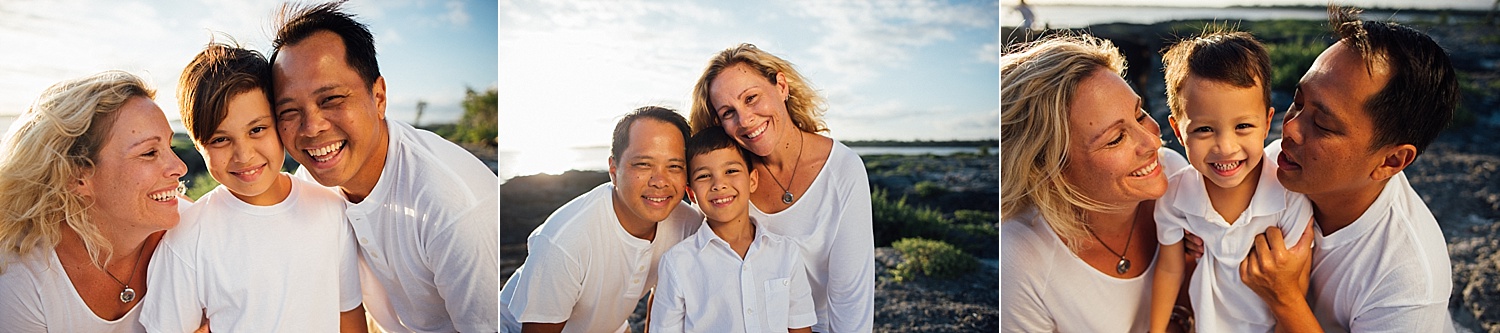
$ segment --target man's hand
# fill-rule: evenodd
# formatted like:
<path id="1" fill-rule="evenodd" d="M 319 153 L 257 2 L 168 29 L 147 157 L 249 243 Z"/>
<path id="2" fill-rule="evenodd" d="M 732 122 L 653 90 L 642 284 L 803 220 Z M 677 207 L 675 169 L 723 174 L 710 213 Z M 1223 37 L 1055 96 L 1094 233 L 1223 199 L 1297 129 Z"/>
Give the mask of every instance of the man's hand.
<path id="1" fill-rule="evenodd" d="M 1201 258 L 1204 252 L 1203 247 L 1203 242 L 1201 238 L 1189 232 L 1184 231 L 1184 234 L 1185 262 L 1195 264 L 1197 259 Z"/>
<path id="2" fill-rule="evenodd" d="M 1299 240 L 1290 250 L 1286 248 L 1282 231 L 1276 227 L 1268 228 L 1265 233 L 1256 236 L 1254 247 L 1240 265 L 1240 276 L 1242 281 L 1270 307 L 1277 320 L 1277 332 L 1288 331 L 1296 332 L 1321 331 L 1306 300 L 1309 284 L 1312 251 L 1313 227 L 1316 223 L 1309 223 Z"/>

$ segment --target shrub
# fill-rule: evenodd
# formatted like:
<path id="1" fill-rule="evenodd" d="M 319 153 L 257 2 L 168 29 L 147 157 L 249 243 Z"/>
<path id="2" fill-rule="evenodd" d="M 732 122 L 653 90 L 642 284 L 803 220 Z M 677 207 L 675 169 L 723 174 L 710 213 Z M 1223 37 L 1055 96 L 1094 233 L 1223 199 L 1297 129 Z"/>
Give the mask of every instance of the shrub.
<path id="1" fill-rule="evenodd" d="M 953 213 L 955 222 L 959 224 L 973 224 L 988 225 L 998 223 L 998 215 L 993 212 L 982 211 L 978 210 L 959 210 Z"/>
<path id="2" fill-rule="evenodd" d="M 894 242 L 893 247 L 902 253 L 905 259 L 892 272 L 896 282 L 913 281 L 919 274 L 936 278 L 953 278 L 961 276 L 970 272 L 977 268 L 978 262 L 974 257 L 945 242 L 918 238 L 908 238 Z"/>
<path id="3" fill-rule="evenodd" d="M 920 196 L 926 198 L 933 198 L 947 193 L 947 189 L 936 182 L 924 180 L 917 183 L 914 186 L 915 193 Z"/>
<path id="4" fill-rule="evenodd" d="M 1319 39 L 1308 40 L 1303 38 L 1298 38 L 1294 40 L 1282 43 L 1269 43 L 1265 44 L 1272 66 L 1272 89 L 1287 91 L 1293 91 L 1300 80 L 1323 50 L 1327 48 L 1327 44 Z"/>
<path id="5" fill-rule="evenodd" d="M 922 237 L 932 239 L 944 239 L 951 227 L 951 221 L 945 218 L 941 212 L 925 207 L 915 207 L 907 204 L 904 197 L 898 200 L 892 200 L 889 196 L 888 191 L 882 188 L 876 188 L 871 195 L 874 234 L 876 247 L 887 246 L 898 239 L 910 237 Z"/>

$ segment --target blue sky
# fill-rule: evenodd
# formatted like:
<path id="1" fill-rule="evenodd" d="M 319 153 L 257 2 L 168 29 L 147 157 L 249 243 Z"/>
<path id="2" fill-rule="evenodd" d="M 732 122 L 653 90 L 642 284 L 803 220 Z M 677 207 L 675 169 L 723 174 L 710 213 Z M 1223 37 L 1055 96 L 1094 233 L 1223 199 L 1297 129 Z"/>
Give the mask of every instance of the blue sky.
<path id="1" fill-rule="evenodd" d="M 156 101 L 173 121 L 180 119 L 176 102 L 176 82 L 183 68 L 217 32 L 231 36 L 243 46 L 269 55 L 275 12 L 283 1 L 181 1 L 22 1 L 0 1 L 0 54 L 0 116 L 21 114 L 46 87 L 60 81 L 111 69 L 123 70 L 142 76 L 158 89 Z M 345 7 L 375 33 L 378 58 L 389 92 L 388 116 L 411 122 L 419 99 L 429 103 L 423 122 L 458 120 L 465 86 L 481 91 L 497 84 L 497 10 L 495 1 L 421 1 L 381 0 L 349 2 Z"/>
<path id="2" fill-rule="evenodd" d="M 613 125 L 620 115 L 642 105 L 664 105 L 685 111 L 690 105 L 691 89 L 708 59 L 717 52 L 742 42 L 752 43 L 795 64 L 830 103 L 826 119 L 835 139 L 985 139 L 998 137 L 998 3 L 993 1 L 674 1 L 502 1 L 500 5 L 500 151 L 560 149 L 570 147 L 607 145 Z"/>

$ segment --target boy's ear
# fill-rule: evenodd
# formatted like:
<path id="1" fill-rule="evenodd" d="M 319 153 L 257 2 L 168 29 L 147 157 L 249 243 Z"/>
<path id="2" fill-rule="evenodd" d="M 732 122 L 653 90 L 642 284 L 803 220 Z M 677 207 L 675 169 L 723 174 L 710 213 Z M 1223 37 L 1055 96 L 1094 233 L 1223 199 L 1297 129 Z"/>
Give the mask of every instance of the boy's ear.
<path id="1" fill-rule="evenodd" d="M 1402 144 L 1381 149 L 1381 162 L 1371 173 L 1371 178 L 1375 180 L 1385 180 L 1402 171 L 1406 167 L 1413 163 L 1417 153 L 1415 146 L 1410 144 Z"/>
<path id="2" fill-rule="evenodd" d="M 685 190 L 685 196 L 687 200 L 691 203 L 698 206 L 698 202 L 697 202 L 695 193 L 692 191 L 690 187 L 686 189 Z"/>
<path id="3" fill-rule="evenodd" d="M 758 173 L 757 169 L 752 167 L 749 172 L 749 192 L 753 193 L 758 190 Z"/>
<path id="4" fill-rule="evenodd" d="M 1271 128 L 1271 124 L 1274 117 L 1275 111 L 1276 111 L 1274 107 L 1267 107 L 1267 117 L 1264 124 L 1265 132 L 1266 136 L 1269 136 Z M 1264 136 L 1262 141 L 1265 140 Z"/>
<path id="5" fill-rule="evenodd" d="M 1178 127 L 1178 125 L 1174 115 L 1169 115 L 1168 119 L 1170 127 L 1172 128 L 1172 132 L 1179 142 L 1183 142 L 1183 138 Z"/>

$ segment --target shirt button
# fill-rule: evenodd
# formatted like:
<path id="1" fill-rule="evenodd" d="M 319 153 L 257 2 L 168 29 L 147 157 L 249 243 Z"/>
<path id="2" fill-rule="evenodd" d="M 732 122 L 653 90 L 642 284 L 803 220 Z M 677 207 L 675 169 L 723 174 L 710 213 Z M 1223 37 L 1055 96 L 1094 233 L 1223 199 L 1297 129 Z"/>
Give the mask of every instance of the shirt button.
<path id="1" fill-rule="evenodd" d="M 634 284 L 638 284 L 640 283 L 640 279 L 634 279 L 633 282 Z"/>
<path id="2" fill-rule="evenodd" d="M 359 240 L 359 243 L 363 245 L 367 245 L 368 241 L 367 238 L 363 237 L 362 236 Z"/>
<path id="3" fill-rule="evenodd" d="M 379 258 L 381 257 L 377 254 L 379 253 L 371 252 L 369 253 L 372 258 Z"/>
<path id="4" fill-rule="evenodd" d="M 786 285 L 789 285 L 789 280 L 784 280 L 783 283 L 784 287 Z"/>
<path id="5" fill-rule="evenodd" d="M 755 311 L 752 309 L 747 309 L 748 314 L 749 313 L 753 313 Z"/>

